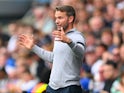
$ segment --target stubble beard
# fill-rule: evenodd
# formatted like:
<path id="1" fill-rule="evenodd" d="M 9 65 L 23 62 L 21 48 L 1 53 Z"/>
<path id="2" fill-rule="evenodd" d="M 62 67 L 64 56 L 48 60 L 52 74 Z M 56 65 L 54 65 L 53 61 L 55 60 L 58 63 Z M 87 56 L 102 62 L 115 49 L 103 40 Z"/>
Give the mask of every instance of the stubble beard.
<path id="1" fill-rule="evenodd" d="M 64 25 L 60 27 L 57 27 L 57 30 L 60 31 L 61 31 L 61 27 L 62 27 L 64 31 L 66 31 L 68 27 L 68 23 L 67 23 Z"/>
<path id="2" fill-rule="evenodd" d="M 66 31 L 68 27 L 68 23 L 67 23 L 63 26 L 63 30 Z"/>

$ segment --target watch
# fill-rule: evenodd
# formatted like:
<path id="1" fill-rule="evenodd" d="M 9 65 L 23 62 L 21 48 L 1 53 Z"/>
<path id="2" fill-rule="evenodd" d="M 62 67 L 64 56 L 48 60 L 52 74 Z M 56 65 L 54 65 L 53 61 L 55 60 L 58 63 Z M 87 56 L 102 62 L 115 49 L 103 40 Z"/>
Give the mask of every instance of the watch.
<path id="1" fill-rule="evenodd" d="M 68 44 L 71 44 L 72 42 L 72 40 L 70 39 L 67 40 L 69 41 Z"/>

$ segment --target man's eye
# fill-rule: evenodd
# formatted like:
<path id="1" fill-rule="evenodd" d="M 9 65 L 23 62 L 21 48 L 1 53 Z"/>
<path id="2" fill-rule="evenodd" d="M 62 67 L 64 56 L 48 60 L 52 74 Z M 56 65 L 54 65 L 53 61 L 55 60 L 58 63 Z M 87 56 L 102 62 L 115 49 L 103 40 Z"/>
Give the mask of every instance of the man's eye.
<path id="1" fill-rule="evenodd" d="M 62 19 L 62 17 L 58 17 L 58 19 Z"/>

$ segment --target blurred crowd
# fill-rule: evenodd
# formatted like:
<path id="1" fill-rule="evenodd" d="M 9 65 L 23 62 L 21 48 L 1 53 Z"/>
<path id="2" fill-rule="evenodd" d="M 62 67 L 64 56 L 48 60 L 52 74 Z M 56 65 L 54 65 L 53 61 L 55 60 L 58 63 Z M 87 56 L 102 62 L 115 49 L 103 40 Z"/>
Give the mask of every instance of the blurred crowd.
<path id="1" fill-rule="evenodd" d="M 37 55 L 23 47 L 18 46 L 18 34 L 26 34 L 33 35 L 35 39 L 35 43 L 39 46 L 51 52 L 53 48 L 54 39 L 52 36 L 52 32 L 56 29 L 54 13 L 56 5 L 61 5 L 65 4 L 67 5 L 71 5 L 75 8 L 77 17 L 75 23 L 75 27 L 85 35 L 86 41 L 86 47 L 85 56 L 82 62 L 82 65 L 80 77 L 81 77 L 80 82 L 82 89 L 87 93 L 124 93 L 124 0 L 37 0 L 37 2 L 33 3 L 31 8 L 20 20 L 10 22 L 7 26 L 7 32 L 6 34 L 2 26 L 0 28 L 0 93 L 19 93 L 27 91 L 27 92 L 32 91 L 35 86 L 40 83 L 48 84 L 49 80 L 50 72 L 52 67 L 51 63 L 41 59 Z"/>

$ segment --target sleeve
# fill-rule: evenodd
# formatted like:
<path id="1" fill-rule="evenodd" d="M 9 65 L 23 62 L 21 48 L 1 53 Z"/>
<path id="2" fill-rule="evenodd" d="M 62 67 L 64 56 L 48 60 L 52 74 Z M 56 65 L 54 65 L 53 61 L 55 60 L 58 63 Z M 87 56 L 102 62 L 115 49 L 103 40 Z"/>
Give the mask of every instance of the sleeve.
<path id="1" fill-rule="evenodd" d="M 53 62 L 53 55 L 54 57 L 53 52 L 47 51 L 41 48 L 36 45 L 34 45 L 32 49 L 32 51 L 36 54 L 41 58 L 46 61 L 51 62 Z"/>
<path id="2" fill-rule="evenodd" d="M 111 90 L 110 88 L 111 93 L 120 93 L 120 92 L 117 88 L 117 87 L 119 84 L 119 80 L 115 80 L 112 85 Z"/>
<path id="3" fill-rule="evenodd" d="M 81 57 L 81 59 L 84 55 L 85 51 L 85 39 L 82 35 L 78 35 L 74 37 L 77 37 L 75 38 L 69 38 L 73 41 L 72 42 L 68 44 L 71 48 L 73 52 L 74 52 L 77 57 Z"/>

